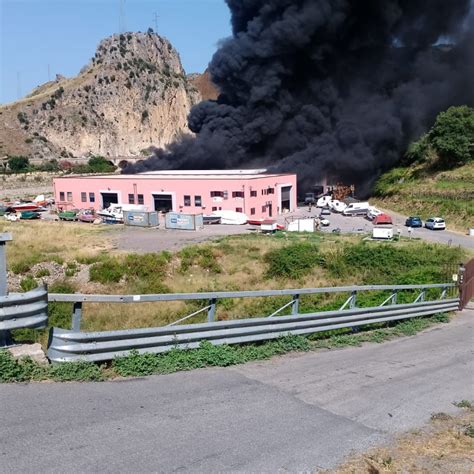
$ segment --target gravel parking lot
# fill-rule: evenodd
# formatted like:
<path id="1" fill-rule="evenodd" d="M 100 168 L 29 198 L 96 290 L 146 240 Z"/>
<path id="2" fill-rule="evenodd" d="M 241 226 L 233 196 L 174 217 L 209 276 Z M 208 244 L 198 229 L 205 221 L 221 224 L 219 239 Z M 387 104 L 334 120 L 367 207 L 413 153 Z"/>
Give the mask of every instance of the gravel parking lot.
<path id="1" fill-rule="evenodd" d="M 117 248 L 122 250 L 138 252 L 158 252 L 164 250 L 178 250 L 185 246 L 211 240 L 230 235 L 247 234 L 258 230 L 252 226 L 210 225 L 199 231 L 189 231 L 167 230 L 162 228 L 156 229 L 144 229 L 127 227 L 114 234 Z M 422 228 L 412 230 L 412 238 L 419 238 L 429 241 L 451 245 L 459 245 L 467 248 L 474 249 L 474 237 L 448 231 L 433 231 Z M 325 232 L 330 232 L 339 227 L 342 233 L 364 233 L 371 234 L 374 225 L 365 218 L 360 216 L 346 217 L 337 213 L 325 216 L 330 222 L 330 226 L 321 230 Z M 300 208 L 296 212 L 276 218 L 279 223 L 284 224 L 286 219 L 293 218 L 313 218 L 319 215 L 322 210 L 314 208 L 309 213 L 307 208 Z M 402 236 L 409 237 L 408 229 L 404 225 L 406 217 L 390 212 L 394 222 L 393 228 L 395 235 L 399 229 Z"/>

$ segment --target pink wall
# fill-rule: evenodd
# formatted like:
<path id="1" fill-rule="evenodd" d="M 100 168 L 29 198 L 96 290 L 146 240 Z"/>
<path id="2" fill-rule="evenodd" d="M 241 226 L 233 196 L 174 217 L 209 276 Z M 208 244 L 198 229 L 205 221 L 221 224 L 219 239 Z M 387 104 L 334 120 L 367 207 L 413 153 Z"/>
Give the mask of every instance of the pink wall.
<path id="1" fill-rule="evenodd" d="M 149 175 L 68 177 L 56 178 L 54 182 L 55 200 L 59 207 L 65 200 L 70 208 L 92 208 L 99 210 L 103 205 L 102 193 L 117 193 L 119 204 L 129 204 L 129 195 L 133 195 L 134 204 L 141 204 L 141 196 L 149 211 L 155 211 L 155 196 L 164 195 L 172 196 L 172 211 L 192 214 L 197 213 L 211 214 L 215 210 L 240 210 L 252 218 L 269 218 L 271 207 L 273 217 L 282 213 L 282 187 L 291 186 L 290 199 L 290 210 L 296 210 L 297 203 L 296 175 L 274 175 L 262 177 L 245 177 L 232 179 L 200 177 L 175 178 L 171 179 L 159 175 L 151 177 Z M 211 197 L 211 191 L 227 192 L 227 197 Z M 185 205 L 185 195 L 190 197 L 190 205 Z M 243 193 L 244 197 L 232 196 L 236 192 Z M 195 199 L 201 197 L 201 203 Z"/>

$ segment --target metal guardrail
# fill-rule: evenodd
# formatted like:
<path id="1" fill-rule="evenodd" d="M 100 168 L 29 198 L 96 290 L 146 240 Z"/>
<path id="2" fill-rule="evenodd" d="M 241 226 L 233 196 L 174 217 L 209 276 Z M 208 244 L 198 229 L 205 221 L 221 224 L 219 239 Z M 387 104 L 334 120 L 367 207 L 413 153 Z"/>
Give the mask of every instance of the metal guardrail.
<path id="1" fill-rule="evenodd" d="M 65 295 L 53 294 L 49 295 L 50 301 L 74 303 L 74 309 L 72 330 L 53 328 L 47 356 L 54 362 L 61 362 L 77 360 L 106 361 L 124 355 L 135 349 L 141 352 L 165 352 L 175 347 L 186 348 L 196 348 L 202 341 L 207 340 L 214 344 L 229 344 L 262 341 L 290 334 L 306 334 L 335 329 L 346 328 L 455 311 L 459 305 L 459 298 L 446 299 L 447 291 L 454 287 L 453 283 L 435 285 L 401 285 L 397 286 L 383 285 L 306 289 L 186 294 L 139 295 L 110 296 L 102 295 Z M 80 332 L 80 327 L 83 303 L 129 303 L 180 300 L 202 300 L 210 302 L 207 306 L 165 327 L 148 329 L 136 329 L 121 331 L 91 332 Z M 217 300 L 224 298 L 253 298 L 270 296 L 290 296 L 291 300 L 267 317 L 215 322 Z M 299 310 L 300 297 L 304 295 L 349 292 L 350 297 L 340 310 L 301 314 Z M 367 308 L 356 308 L 357 293 L 364 291 L 390 291 L 391 295 L 379 306 Z M 398 291 L 415 290 L 420 291 L 414 302 L 407 304 L 396 304 Z M 204 311 L 208 312 L 208 322 L 199 324 L 175 325 Z M 430 289 L 441 289 L 440 299 L 433 301 L 425 301 L 426 293 Z M 277 316 L 280 311 L 291 306 L 291 316 Z"/>
<path id="2" fill-rule="evenodd" d="M 292 300 L 269 316 L 275 316 L 287 307 L 291 305 L 293 315 L 299 314 L 300 297 L 307 295 L 341 293 L 350 293 L 350 299 L 342 306 L 341 311 L 348 305 L 353 309 L 356 304 L 357 294 L 361 292 L 374 291 L 391 291 L 391 297 L 382 304 L 386 304 L 390 300 L 392 304 L 396 304 L 398 292 L 409 290 L 421 290 L 416 301 L 425 299 L 426 291 L 430 289 L 442 289 L 441 299 L 445 298 L 449 289 L 454 289 L 456 285 L 448 283 L 443 284 L 409 285 L 381 285 L 311 288 L 275 290 L 228 292 L 214 292 L 192 293 L 166 294 L 130 295 L 66 294 L 49 294 L 48 298 L 50 302 L 60 302 L 73 303 L 72 329 L 80 332 L 83 303 L 111 303 L 122 304 L 179 301 L 188 301 L 192 300 L 209 302 L 207 306 L 171 324 L 172 325 L 182 322 L 206 310 L 208 323 L 216 320 L 216 307 L 218 300 L 233 298 L 252 298 L 289 296 Z"/>
<path id="3" fill-rule="evenodd" d="M 7 347 L 10 336 L 10 331 L 17 329 L 28 328 L 42 329 L 46 327 L 48 322 L 48 296 L 46 287 L 40 287 L 32 291 L 25 293 L 10 293 L 9 295 L 0 297 L 0 347 Z"/>

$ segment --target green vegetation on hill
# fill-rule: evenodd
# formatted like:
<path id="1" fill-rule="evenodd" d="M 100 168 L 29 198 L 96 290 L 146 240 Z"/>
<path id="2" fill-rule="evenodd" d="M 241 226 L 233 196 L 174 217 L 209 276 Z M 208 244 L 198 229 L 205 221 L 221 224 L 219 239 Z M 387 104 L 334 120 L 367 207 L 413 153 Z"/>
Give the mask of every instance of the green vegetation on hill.
<path id="1" fill-rule="evenodd" d="M 449 228 L 465 232 L 467 228 L 474 227 L 474 109 L 462 105 L 462 107 L 452 107 L 439 115 L 431 130 L 411 145 L 401 166 L 393 169 L 381 176 L 374 189 L 375 202 L 383 207 L 410 215 L 418 215 L 424 219 L 434 216 L 445 217 Z"/>

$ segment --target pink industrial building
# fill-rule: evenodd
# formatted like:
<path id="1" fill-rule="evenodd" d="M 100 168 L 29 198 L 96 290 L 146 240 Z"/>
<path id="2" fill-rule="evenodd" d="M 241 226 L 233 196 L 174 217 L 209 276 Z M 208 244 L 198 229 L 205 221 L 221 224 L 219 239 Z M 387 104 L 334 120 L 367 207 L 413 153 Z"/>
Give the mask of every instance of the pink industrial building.
<path id="1" fill-rule="evenodd" d="M 70 176 L 54 179 L 54 190 L 56 203 L 61 207 L 103 209 L 112 204 L 126 204 L 145 205 L 149 211 L 195 213 L 210 214 L 215 211 L 226 210 L 241 212 L 254 219 L 271 218 L 283 213 L 295 210 L 297 206 L 297 178 L 295 174 L 280 174 L 266 173 L 266 170 L 231 170 L 227 171 L 160 171 L 129 175 Z"/>

